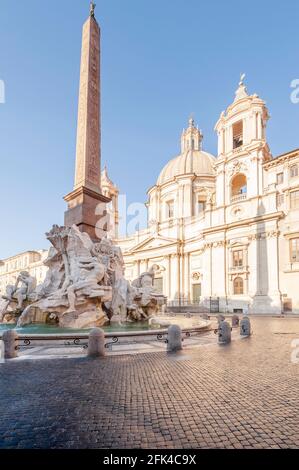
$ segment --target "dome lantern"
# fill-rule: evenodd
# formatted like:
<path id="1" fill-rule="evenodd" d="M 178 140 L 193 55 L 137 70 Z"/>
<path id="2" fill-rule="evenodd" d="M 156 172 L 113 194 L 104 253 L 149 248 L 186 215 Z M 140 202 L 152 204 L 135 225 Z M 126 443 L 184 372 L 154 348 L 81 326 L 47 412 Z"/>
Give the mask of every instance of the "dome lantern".
<path id="1" fill-rule="evenodd" d="M 195 124 L 193 116 L 189 117 L 189 125 L 187 129 L 184 129 L 181 138 L 181 154 L 168 162 L 161 171 L 157 181 L 157 186 L 162 186 L 177 178 L 185 175 L 208 176 L 214 176 L 214 166 L 215 160 L 212 155 L 202 150 L 202 144 L 203 136 L 201 130 Z"/>
<path id="2" fill-rule="evenodd" d="M 193 150 L 199 150 L 199 152 L 202 148 L 202 144 L 203 136 L 201 132 L 198 127 L 195 126 L 195 122 L 192 114 L 189 119 L 189 125 L 187 129 L 185 130 L 184 128 L 181 138 L 181 153 L 188 152 L 186 151 Z"/>

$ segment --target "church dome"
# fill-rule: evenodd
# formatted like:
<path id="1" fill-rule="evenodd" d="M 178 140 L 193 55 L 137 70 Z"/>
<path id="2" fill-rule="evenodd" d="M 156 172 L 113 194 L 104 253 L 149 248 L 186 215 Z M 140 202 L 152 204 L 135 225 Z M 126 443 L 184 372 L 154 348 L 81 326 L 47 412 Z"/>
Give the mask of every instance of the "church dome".
<path id="1" fill-rule="evenodd" d="M 214 171 L 213 167 L 216 159 L 210 154 L 202 150 L 202 142 L 203 136 L 199 128 L 195 126 L 194 120 L 191 116 L 189 120 L 189 125 L 187 129 L 183 131 L 181 138 L 181 154 L 167 163 L 161 172 L 157 181 L 157 185 L 160 186 L 170 181 L 179 176 L 189 174 L 194 174 L 197 176 L 214 176 Z"/>
<path id="2" fill-rule="evenodd" d="M 156 184 L 160 186 L 174 179 L 175 177 L 187 174 L 194 174 L 197 176 L 214 176 L 214 171 L 213 166 L 215 162 L 215 158 L 210 154 L 201 150 L 189 150 L 168 162 L 161 172 Z"/>

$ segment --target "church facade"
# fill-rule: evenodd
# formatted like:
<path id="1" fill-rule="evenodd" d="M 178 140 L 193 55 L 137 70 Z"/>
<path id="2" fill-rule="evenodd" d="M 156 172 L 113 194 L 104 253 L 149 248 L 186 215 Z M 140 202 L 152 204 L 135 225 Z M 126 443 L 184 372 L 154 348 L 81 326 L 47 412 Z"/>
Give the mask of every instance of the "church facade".
<path id="1" fill-rule="evenodd" d="M 217 158 L 202 150 L 202 134 L 191 119 L 181 138 L 181 153 L 163 168 L 156 183 L 148 192 L 148 227 L 129 237 L 116 239 L 124 254 L 127 278 L 132 280 L 151 268 L 155 270 L 156 288 L 168 297 L 171 306 L 181 307 L 194 305 L 203 311 L 240 312 L 278 314 L 285 312 L 299 313 L 299 148 L 273 159 L 266 137 L 266 128 L 269 115 L 265 102 L 256 95 L 249 95 L 241 79 L 234 101 L 220 117 L 215 127 L 218 138 L 218 153 Z M 109 184 L 106 177 L 106 194 L 109 198 Z M 115 186 L 111 183 L 112 188 L 115 208 Z"/>

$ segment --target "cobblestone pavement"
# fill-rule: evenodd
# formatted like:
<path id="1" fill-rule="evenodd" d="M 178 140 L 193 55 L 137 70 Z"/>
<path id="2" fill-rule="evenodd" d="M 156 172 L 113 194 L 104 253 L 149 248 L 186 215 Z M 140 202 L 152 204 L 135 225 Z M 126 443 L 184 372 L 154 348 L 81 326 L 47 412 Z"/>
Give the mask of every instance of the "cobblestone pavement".
<path id="1" fill-rule="evenodd" d="M 13 361 L 0 365 L 0 448 L 240 448 L 299 448 L 299 365 L 291 362 L 292 340 L 299 337 L 299 319 L 254 318 L 253 323 L 254 335 L 249 339 L 234 341 L 228 347 L 209 344 L 174 355 L 168 355 L 163 352 L 113 357 L 96 360 L 81 358 L 39 361 Z"/>

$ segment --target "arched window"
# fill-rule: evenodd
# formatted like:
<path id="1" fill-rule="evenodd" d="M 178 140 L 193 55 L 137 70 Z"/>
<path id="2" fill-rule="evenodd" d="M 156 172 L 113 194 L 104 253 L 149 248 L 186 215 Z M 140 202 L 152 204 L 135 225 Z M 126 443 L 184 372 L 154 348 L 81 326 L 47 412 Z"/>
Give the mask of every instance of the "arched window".
<path id="1" fill-rule="evenodd" d="M 247 179 L 245 175 L 240 173 L 240 174 L 235 175 L 231 182 L 231 197 L 232 201 L 236 201 L 246 199 L 247 195 Z"/>
<path id="2" fill-rule="evenodd" d="M 291 178 L 299 176 L 298 175 L 298 165 L 296 164 L 294 165 L 292 165 L 290 169 L 290 176 Z"/>
<path id="3" fill-rule="evenodd" d="M 242 278 L 240 277 L 238 277 L 234 279 L 234 294 L 237 295 L 243 295 L 244 291 L 244 282 Z"/>

